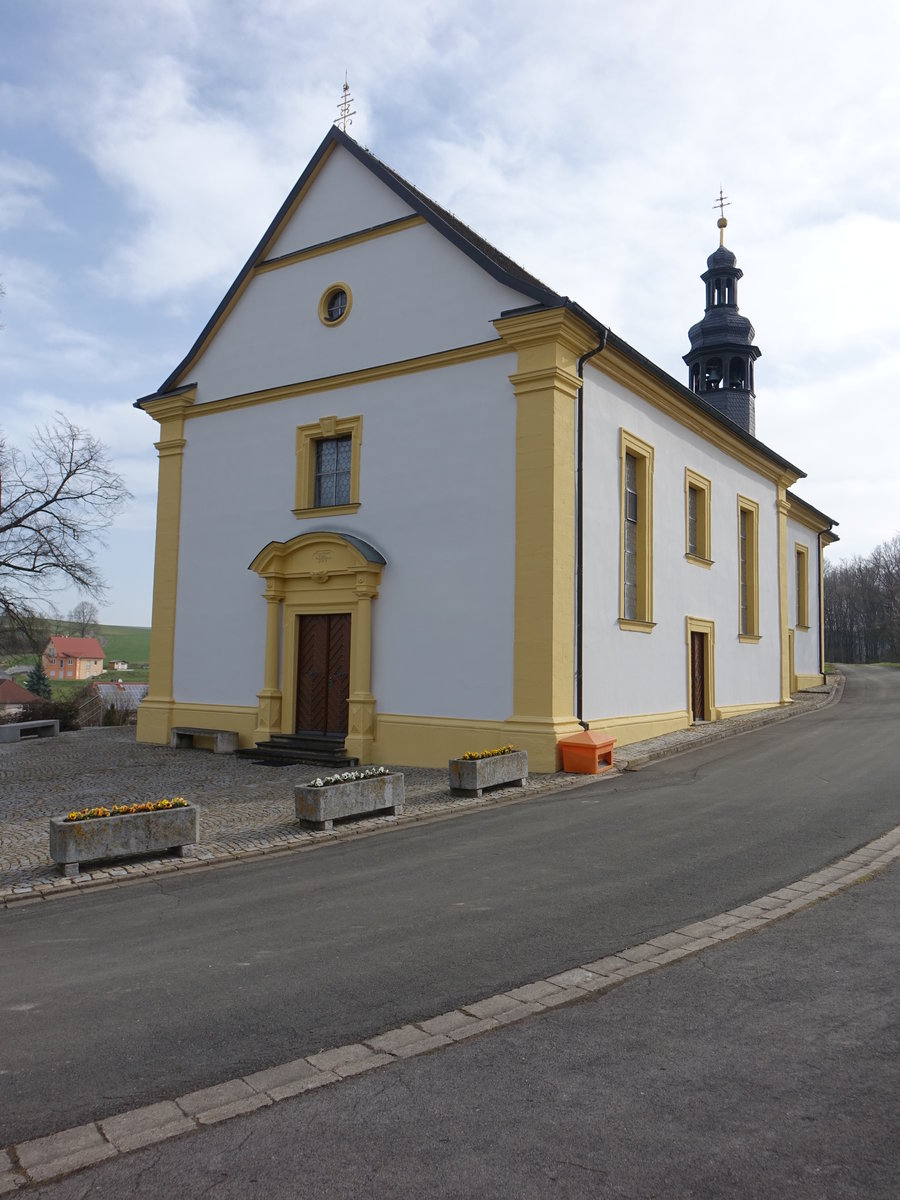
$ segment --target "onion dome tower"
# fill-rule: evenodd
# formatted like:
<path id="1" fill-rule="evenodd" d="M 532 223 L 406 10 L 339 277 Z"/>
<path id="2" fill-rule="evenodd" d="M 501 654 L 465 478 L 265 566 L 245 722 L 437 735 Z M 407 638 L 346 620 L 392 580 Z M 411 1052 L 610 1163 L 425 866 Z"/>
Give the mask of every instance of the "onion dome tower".
<path id="1" fill-rule="evenodd" d="M 707 260 L 707 269 L 701 276 L 706 288 L 706 308 L 704 317 L 689 329 L 691 349 L 683 358 L 689 368 L 689 387 L 727 418 L 755 437 L 754 362 L 762 353 L 753 343 L 755 332 L 751 322 L 738 311 L 736 286 L 744 273 L 736 265 L 736 256 L 724 246 L 724 231 L 727 226 L 724 209 L 728 201 L 721 191 L 715 207 L 721 208 L 717 223 L 720 233 L 720 245 Z"/>

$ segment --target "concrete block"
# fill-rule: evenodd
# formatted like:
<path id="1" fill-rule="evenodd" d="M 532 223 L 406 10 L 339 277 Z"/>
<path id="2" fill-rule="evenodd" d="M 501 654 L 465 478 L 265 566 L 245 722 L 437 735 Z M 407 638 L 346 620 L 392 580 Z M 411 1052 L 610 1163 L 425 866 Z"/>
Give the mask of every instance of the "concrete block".
<path id="1" fill-rule="evenodd" d="M 413 1025 L 407 1025 L 368 1040 L 367 1044 L 377 1052 L 388 1053 L 400 1058 L 406 1058 L 435 1049 L 450 1043 L 450 1038 L 445 1035 L 430 1034 Z"/>
<path id="2" fill-rule="evenodd" d="M 339 1047 L 308 1056 L 308 1061 L 315 1067 L 321 1070 L 331 1071 L 342 1076 L 345 1068 L 373 1057 L 374 1053 L 371 1048 L 363 1044 L 357 1043 Z"/>
<path id="3" fill-rule="evenodd" d="M 464 1031 L 472 1031 L 474 1026 L 482 1026 L 488 1029 L 495 1022 L 482 1020 L 459 1010 L 452 1011 L 418 1023 L 427 1033 L 439 1036 L 444 1035 L 456 1040 L 457 1035 L 464 1035 Z"/>
<path id="4" fill-rule="evenodd" d="M 33 1181 L 42 1182 L 115 1156 L 118 1152 L 103 1136 L 93 1123 L 22 1143 L 15 1147 L 19 1161 Z"/>
<path id="5" fill-rule="evenodd" d="M 266 1093 L 274 1099 L 282 1099 L 289 1095 L 296 1094 L 314 1085 L 311 1081 L 318 1079 L 324 1074 L 305 1059 L 300 1059 L 259 1071 L 244 1077 L 243 1082 L 255 1091 Z M 293 1088 L 293 1085 L 299 1085 L 293 1090 L 285 1092 L 285 1088 Z"/>
<path id="6" fill-rule="evenodd" d="M 557 974 L 548 978 L 547 982 L 560 987 L 580 987 L 593 981 L 594 973 L 587 969 L 582 967 L 578 967 Z"/>
<path id="7" fill-rule="evenodd" d="M 463 1011 L 477 1018 L 491 1018 L 497 1021 L 503 1015 L 523 1006 L 522 1002 L 517 1000 L 506 994 L 499 994 L 478 1002 L 463 1006 Z"/>
<path id="8" fill-rule="evenodd" d="M 517 988 L 511 989 L 506 994 L 521 1002 L 534 1002 L 545 1004 L 555 996 L 565 993 L 566 989 L 544 980 L 540 980 L 533 983 L 527 984 Z"/>
<path id="9" fill-rule="evenodd" d="M 174 1101 L 165 1101 L 110 1117 L 99 1122 L 100 1128 L 108 1140 L 121 1152 L 131 1151 L 196 1129 L 196 1123 L 183 1112 Z"/>
<path id="10" fill-rule="evenodd" d="M 187 1114 L 209 1124 L 210 1120 L 225 1119 L 215 1115 L 226 1109 L 229 1116 L 241 1111 L 252 1111 L 253 1109 L 269 1102 L 267 1098 L 258 1094 L 243 1079 L 236 1079 L 178 1097 L 176 1103 Z"/>

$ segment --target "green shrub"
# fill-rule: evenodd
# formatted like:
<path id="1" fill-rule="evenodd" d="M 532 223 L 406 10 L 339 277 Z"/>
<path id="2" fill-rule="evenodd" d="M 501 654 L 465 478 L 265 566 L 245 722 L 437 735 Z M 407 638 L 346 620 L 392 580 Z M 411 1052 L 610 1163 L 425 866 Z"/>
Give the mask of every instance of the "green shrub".
<path id="1" fill-rule="evenodd" d="M 47 720 L 54 719 L 59 720 L 60 732 L 79 730 L 80 726 L 77 705 L 73 700 L 44 701 L 26 706 L 18 720 Z"/>

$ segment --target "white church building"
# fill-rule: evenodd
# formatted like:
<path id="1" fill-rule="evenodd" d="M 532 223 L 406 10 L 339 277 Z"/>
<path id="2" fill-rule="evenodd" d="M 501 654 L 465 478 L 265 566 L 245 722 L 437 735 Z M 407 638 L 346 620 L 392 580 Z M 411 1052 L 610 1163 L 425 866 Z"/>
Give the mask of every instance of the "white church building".
<path id="1" fill-rule="evenodd" d="M 159 424 L 159 489 L 149 694 L 139 709 L 138 739 L 166 744 L 173 726 L 236 731 L 241 746 L 296 744 L 369 763 L 440 766 L 461 752 L 512 742 L 527 750 L 533 771 L 557 770 L 560 740 L 587 727 L 613 734 L 620 744 L 792 700 L 791 692 L 823 682 L 822 554 L 835 522 L 794 494 L 803 472 L 754 437 L 753 326 L 738 312 L 735 256 L 721 244 L 708 262 L 706 315 L 691 331 L 687 387 L 650 362 L 569 298 L 552 291 L 415 189 L 342 131 L 332 128 L 193 347 L 156 393 L 135 402 Z"/>

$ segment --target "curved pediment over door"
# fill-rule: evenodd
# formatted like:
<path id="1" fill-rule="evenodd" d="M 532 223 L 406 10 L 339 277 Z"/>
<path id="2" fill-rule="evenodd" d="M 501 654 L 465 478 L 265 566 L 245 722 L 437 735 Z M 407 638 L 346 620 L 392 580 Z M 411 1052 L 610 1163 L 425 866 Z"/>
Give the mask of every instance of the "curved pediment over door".
<path id="1" fill-rule="evenodd" d="M 304 691 L 302 676 L 303 638 L 308 635 L 310 614 L 349 618 L 349 686 L 347 690 L 346 752 L 364 762 L 371 761 L 375 729 L 375 700 L 371 690 L 371 603 L 377 596 L 386 559 L 376 547 L 354 535 L 332 530 L 320 530 L 299 535 L 285 542 L 270 542 L 254 559 L 249 568 L 266 580 L 265 598 L 267 602 L 264 689 L 259 695 L 258 734 L 294 732 L 303 719 Z M 347 622 L 335 620 L 334 624 L 343 629 Z"/>

